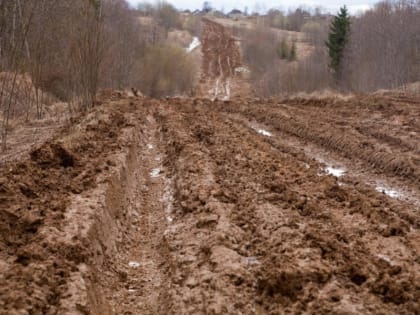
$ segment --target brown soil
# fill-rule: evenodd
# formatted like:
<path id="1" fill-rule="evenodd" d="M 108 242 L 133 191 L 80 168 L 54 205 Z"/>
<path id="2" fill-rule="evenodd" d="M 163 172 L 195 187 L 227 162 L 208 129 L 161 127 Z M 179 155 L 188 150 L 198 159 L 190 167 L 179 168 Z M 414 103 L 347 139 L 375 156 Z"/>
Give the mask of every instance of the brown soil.
<path id="1" fill-rule="evenodd" d="M 420 105 L 417 97 L 394 93 L 380 96 L 362 96 L 345 99 L 328 98 L 324 99 L 248 100 L 217 102 L 201 99 L 173 99 L 162 101 L 122 96 L 97 108 L 21 158 L 0 167 L 0 314 L 418 314 L 420 297 L 419 243 L 420 175 L 419 129 Z M 322 171 L 328 163 L 344 166 L 348 172 L 339 179 Z M 394 198 L 375 189 L 377 181 L 404 193 Z"/>

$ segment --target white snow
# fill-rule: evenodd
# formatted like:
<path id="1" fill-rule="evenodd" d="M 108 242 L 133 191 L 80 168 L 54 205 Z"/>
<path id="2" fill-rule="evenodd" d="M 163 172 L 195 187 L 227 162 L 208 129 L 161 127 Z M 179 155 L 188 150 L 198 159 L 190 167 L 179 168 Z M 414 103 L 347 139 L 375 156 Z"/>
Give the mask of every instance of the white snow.
<path id="1" fill-rule="evenodd" d="M 155 168 L 150 172 L 150 176 L 153 178 L 159 177 L 160 171 L 161 171 L 160 168 Z"/>
<path id="2" fill-rule="evenodd" d="M 130 261 L 128 265 L 130 266 L 128 267 L 134 268 L 138 268 L 140 265 L 140 263 L 136 261 Z"/>
<path id="3" fill-rule="evenodd" d="M 194 50 L 201 45 L 201 43 L 198 37 L 193 37 L 193 39 L 188 48 L 186 48 L 187 53 L 191 53 Z"/>
<path id="4" fill-rule="evenodd" d="M 329 166 L 325 169 L 327 173 L 336 177 L 340 177 L 343 176 L 346 172 L 347 171 L 343 168 L 336 167 L 330 166 Z"/>

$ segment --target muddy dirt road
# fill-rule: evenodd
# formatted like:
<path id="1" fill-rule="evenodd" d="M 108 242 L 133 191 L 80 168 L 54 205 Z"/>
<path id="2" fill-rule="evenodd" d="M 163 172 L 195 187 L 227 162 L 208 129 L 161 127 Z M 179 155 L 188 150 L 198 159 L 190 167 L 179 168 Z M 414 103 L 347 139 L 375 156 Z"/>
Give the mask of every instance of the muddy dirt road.
<path id="1" fill-rule="evenodd" d="M 394 94 L 340 99 L 243 100 L 217 103 L 202 99 L 173 99 L 162 101 L 134 98 L 122 98 L 99 107 L 17 162 L 12 162 L 0 168 L 0 314 L 418 314 L 420 297 L 420 219 L 420 105 L 417 98 Z"/>

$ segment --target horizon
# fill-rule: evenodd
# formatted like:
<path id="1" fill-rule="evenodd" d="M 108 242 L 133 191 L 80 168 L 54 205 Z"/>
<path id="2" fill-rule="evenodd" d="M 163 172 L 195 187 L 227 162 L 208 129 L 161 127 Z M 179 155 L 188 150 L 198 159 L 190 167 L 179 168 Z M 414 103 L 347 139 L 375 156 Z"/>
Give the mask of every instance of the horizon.
<path id="1" fill-rule="evenodd" d="M 244 11 L 246 7 L 249 13 L 257 12 L 260 13 L 264 13 L 271 9 L 279 9 L 286 12 L 290 10 L 294 10 L 300 7 L 311 9 L 320 8 L 325 12 L 334 14 L 338 12 L 339 8 L 345 4 L 352 15 L 369 10 L 377 1 L 368 0 L 360 1 L 352 1 L 349 3 L 344 3 L 340 1 L 333 0 L 323 1 L 308 0 L 296 1 L 277 1 L 265 0 L 257 2 L 255 0 L 235 1 L 230 1 L 217 0 L 213 1 L 209 1 L 212 7 L 217 10 L 227 13 L 233 9 Z M 179 10 L 184 10 L 188 9 L 192 11 L 198 9 L 202 9 L 204 1 L 197 2 L 197 1 L 182 0 L 178 1 L 170 0 L 165 1 L 169 3 Z M 156 1 L 127 0 L 129 4 L 135 7 L 141 3 L 155 3 L 159 1 Z"/>

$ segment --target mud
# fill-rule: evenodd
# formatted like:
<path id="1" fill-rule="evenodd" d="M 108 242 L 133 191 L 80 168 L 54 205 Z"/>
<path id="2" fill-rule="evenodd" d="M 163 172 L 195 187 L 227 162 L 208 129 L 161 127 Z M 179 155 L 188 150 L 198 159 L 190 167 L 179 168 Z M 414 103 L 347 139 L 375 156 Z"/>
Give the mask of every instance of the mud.
<path id="1" fill-rule="evenodd" d="M 328 99 L 248 100 L 213 102 L 203 99 L 171 99 L 162 101 L 125 97 L 102 105 L 31 152 L 18 162 L 11 162 L 1 168 L 0 201 L 0 314 L 417 314 L 420 308 L 419 207 L 413 202 L 397 199 L 378 190 L 365 179 L 382 179 L 387 183 L 409 187 L 414 197 L 419 195 L 419 99 L 398 95 L 356 97 L 346 100 Z M 327 166 L 334 170 L 345 168 L 346 172 L 339 177 L 326 173 Z M 322 163 L 309 154 L 323 152 L 326 163 Z"/>

